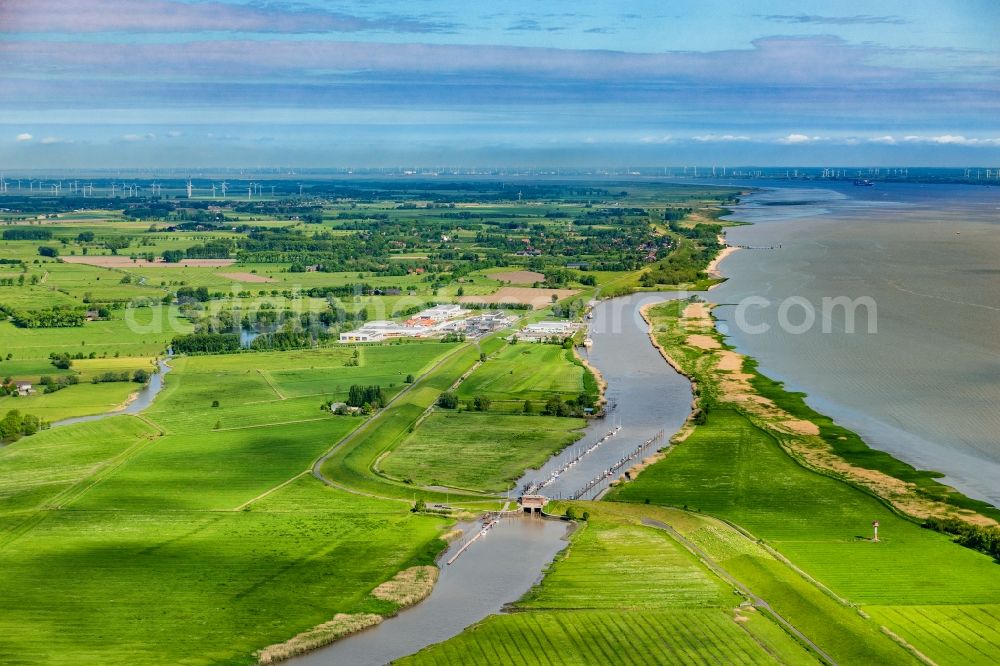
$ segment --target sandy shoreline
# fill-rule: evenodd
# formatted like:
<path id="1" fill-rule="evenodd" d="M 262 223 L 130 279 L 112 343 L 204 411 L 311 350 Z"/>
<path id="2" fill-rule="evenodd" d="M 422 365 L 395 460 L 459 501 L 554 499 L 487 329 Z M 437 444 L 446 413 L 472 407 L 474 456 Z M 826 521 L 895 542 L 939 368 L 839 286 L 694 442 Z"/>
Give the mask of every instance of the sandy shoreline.
<path id="1" fill-rule="evenodd" d="M 725 238 L 720 235 L 719 241 L 723 248 L 711 261 L 706 268 L 706 273 L 713 278 L 723 278 L 718 269 L 719 264 L 727 257 L 736 252 L 740 248 L 727 245 Z"/>

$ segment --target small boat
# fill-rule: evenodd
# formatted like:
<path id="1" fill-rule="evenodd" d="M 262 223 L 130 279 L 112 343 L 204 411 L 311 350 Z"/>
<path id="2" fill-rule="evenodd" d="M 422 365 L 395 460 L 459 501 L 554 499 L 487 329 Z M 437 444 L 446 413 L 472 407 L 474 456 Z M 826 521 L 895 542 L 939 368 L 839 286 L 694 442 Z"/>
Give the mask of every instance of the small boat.
<path id="1" fill-rule="evenodd" d="M 856 186 L 872 187 L 873 185 L 872 181 L 868 179 L 856 179 L 853 184 Z"/>

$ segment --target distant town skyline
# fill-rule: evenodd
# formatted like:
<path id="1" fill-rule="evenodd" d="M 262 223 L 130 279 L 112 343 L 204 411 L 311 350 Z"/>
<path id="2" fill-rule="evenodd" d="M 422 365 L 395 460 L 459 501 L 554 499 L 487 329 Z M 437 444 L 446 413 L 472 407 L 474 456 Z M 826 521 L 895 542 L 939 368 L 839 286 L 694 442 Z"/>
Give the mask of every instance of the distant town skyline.
<path id="1" fill-rule="evenodd" d="M 449 1 L 298 2 L 139 0 L 5 0 L 0 5 L 0 169 L 324 166 L 550 166 L 726 164 L 993 166 L 1000 164 L 1000 5 L 986 0 L 941 3 L 924 0 L 867 2 L 766 1 L 734 5 L 720 0 L 621 3 L 509 2 L 487 7 Z"/>

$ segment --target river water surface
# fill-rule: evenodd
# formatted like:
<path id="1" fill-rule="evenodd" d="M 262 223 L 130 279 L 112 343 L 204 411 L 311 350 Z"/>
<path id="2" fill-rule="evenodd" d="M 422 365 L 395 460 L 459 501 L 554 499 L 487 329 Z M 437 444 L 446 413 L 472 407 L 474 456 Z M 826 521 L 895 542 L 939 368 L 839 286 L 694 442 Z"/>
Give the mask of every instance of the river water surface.
<path id="1" fill-rule="evenodd" d="M 767 333 L 751 333 L 738 325 L 735 306 L 715 310 L 736 348 L 759 360 L 762 372 L 808 394 L 808 403 L 861 435 L 868 443 L 920 468 L 945 472 L 946 481 L 967 494 L 1000 505 L 1000 188 L 962 185 L 882 184 L 864 188 L 842 183 L 799 183 L 776 183 L 745 198 L 732 217 L 755 224 L 728 230 L 729 243 L 759 247 L 782 246 L 775 250 L 739 250 L 723 261 L 719 269 L 730 280 L 708 294 L 712 302 L 736 304 L 751 296 L 766 297 L 772 305 L 745 310 L 749 325 L 768 324 Z M 821 299 L 870 297 L 877 306 L 877 330 L 869 334 L 864 309 L 859 309 L 854 333 L 847 333 L 845 317 L 835 310 L 830 332 L 822 331 Z M 790 332 L 779 326 L 778 307 L 788 297 L 804 298 L 817 311 L 816 323 L 803 332 Z M 804 323 L 804 311 L 796 306 L 789 317 L 793 324 Z"/>
<path id="2" fill-rule="evenodd" d="M 127 414 L 137 414 L 148 408 L 164 386 L 164 376 L 172 369 L 164 360 L 158 360 L 158 372 L 151 374 L 149 381 L 137 392 L 135 399 L 131 400 L 124 408 L 104 413 L 63 419 L 52 423 L 50 427 L 55 427 L 98 420 L 112 416 Z"/>

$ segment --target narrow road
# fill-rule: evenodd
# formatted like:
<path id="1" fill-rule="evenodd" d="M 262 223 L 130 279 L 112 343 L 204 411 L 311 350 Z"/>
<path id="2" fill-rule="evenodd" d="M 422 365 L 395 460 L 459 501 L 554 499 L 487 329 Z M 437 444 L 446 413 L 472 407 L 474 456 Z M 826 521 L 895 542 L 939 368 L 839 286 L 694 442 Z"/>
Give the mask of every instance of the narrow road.
<path id="1" fill-rule="evenodd" d="M 704 551 L 698 546 L 689 540 L 672 527 L 660 521 L 644 517 L 641 522 L 645 525 L 666 531 L 676 540 L 705 563 L 712 571 L 737 588 L 750 599 L 755 607 L 765 609 L 790 633 L 795 636 L 812 650 L 826 663 L 830 666 L 838 666 L 835 660 L 787 620 L 773 609 L 769 603 L 755 594 L 718 564 Z"/>

